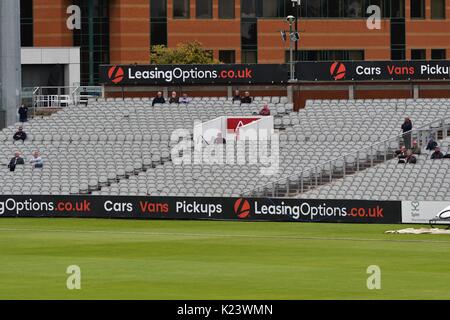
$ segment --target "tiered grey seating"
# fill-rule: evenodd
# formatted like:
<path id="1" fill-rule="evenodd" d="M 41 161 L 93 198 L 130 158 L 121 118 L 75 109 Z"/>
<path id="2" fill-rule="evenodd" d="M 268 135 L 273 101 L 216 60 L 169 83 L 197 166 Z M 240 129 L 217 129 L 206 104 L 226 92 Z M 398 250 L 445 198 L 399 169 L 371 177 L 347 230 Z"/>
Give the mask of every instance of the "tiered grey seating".
<path id="1" fill-rule="evenodd" d="M 5 165 L 17 149 L 28 158 L 33 150 L 40 150 L 45 161 L 44 169 L 32 169 L 28 164 L 11 174 L 5 166 L 0 167 L 0 194 L 50 194 L 143 195 L 238 196 L 244 194 L 266 195 L 268 185 L 279 182 L 295 180 L 302 172 L 317 165 L 399 134 L 401 124 L 405 116 L 411 117 L 415 127 L 450 116 L 450 100 L 436 99 L 402 100 L 336 100 L 308 101 L 306 108 L 293 113 L 293 105 L 287 102 L 287 97 L 255 97 L 253 104 L 242 105 L 223 98 L 205 97 L 193 99 L 189 105 L 161 105 L 151 106 L 151 99 L 105 99 L 85 106 L 69 107 L 47 118 L 35 119 L 25 124 L 25 131 L 30 135 L 26 143 L 12 142 L 13 127 L 5 129 L 0 135 L 0 158 Z M 207 121 L 223 115 L 251 115 L 259 111 L 264 104 L 268 104 L 275 118 L 275 125 L 280 134 L 279 170 L 271 175 L 261 175 L 262 164 L 220 165 L 199 164 L 177 165 L 171 161 L 170 149 L 179 141 L 171 139 L 173 131 L 177 129 L 192 129 L 195 121 Z M 366 161 L 369 154 L 361 154 L 359 161 Z M 353 163 L 358 160 L 350 157 L 346 161 Z M 318 194 L 312 191 L 305 196 Z"/>
<path id="2" fill-rule="evenodd" d="M 450 159 L 434 160 L 430 160 L 428 155 L 419 155 L 417 164 L 399 164 L 397 159 L 393 159 L 385 163 L 379 165 L 335 181 L 329 184 L 301 194 L 298 198 L 331 199 L 352 199 L 375 200 L 434 201 L 450 201 Z"/>
<path id="3" fill-rule="evenodd" d="M 260 110 L 263 104 L 270 104 L 276 110 L 278 105 L 280 111 L 292 110 L 293 105 L 286 102 L 284 97 L 262 97 L 252 104 L 246 105 L 234 104 L 224 98 L 196 98 L 188 105 L 161 105 L 151 106 L 151 99 L 111 99 L 103 100 L 84 106 L 80 105 L 65 108 L 49 117 L 36 118 L 28 122 L 4 129 L 0 134 L 0 164 L 0 194 L 85 194 L 98 190 L 151 168 L 170 161 L 170 134 L 176 129 L 183 128 L 192 130 L 194 121 L 206 121 L 222 115 L 250 115 Z M 27 161 L 34 150 L 39 150 L 45 162 L 43 169 L 32 170 L 30 165 L 18 166 L 15 172 L 9 172 L 6 166 L 15 151 L 20 152 Z M 18 125 L 22 125 L 29 138 L 24 142 L 11 140 Z"/>

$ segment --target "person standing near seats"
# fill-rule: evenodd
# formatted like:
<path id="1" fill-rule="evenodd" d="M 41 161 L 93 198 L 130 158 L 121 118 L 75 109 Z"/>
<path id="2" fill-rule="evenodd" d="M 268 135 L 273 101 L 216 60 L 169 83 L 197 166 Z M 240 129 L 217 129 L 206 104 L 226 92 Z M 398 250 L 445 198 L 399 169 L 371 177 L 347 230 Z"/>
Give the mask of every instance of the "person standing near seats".
<path id="1" fill-rule="evenodd" d="M 32 164 L 33 168 L 43 168 L 43 161 L 41 157 L 40 156 L 38 151 L 34 151 L 33 154 L 32 159 L 31 157 L 30 163 Z"/>
<path id="2" fill-rule="evenodd" d="M 21 122 L 27 122 L 28 120 L 28 107 L 21 105 L 18 110 L 19 116 L 20 123 Z"/>
<path id="3" fill-rule="evenodd" d="M 162 92 L 157 92 L 157 94 L 155 98 L 154 98 L 152 102 L 152 106 L 154 106 L 156 104 L 164 104 L 165 102 L 165 100 L 162 94 Z"/>
<path id="4" fill-rule="evenodd" d="M 10 161 L 8 165 L 8 167 L 12 172 L 15 171 L 17 165 L 23 165 L 25 164 L 24 159 L 20 156 L 20 152 L 16 151 L 14 156 Z"/>
<path id="5" fill-rule="evenodd" d="M 18 131 L 14 134 L 13 139 L 16 141 L 20 140 L 25 141 L 27 137 L 27 134 L 23 131 L 23 127 L 21 125 L 18 129 Z"/>
<path id="6" fill-rule="evenodd" d="M 403 132 L 403 137 L 405 146 L 407 149 L 411 149 L 412 135 L 412 130 L 413 126 L 412 122 L 409 117 L 406 117 L 404 122 L 401 127 L 401 128 Z"/>
<path id="7" fill-rule="evenodd" d="M 246 91 L 243 98 L 241 99 L 241 103 L 246 104 L 248 104 L 252 103 L 252 98 L 250 97 L 250 93 L 247 91 Z"/>
<path id="8" fill-rule="evenodd" d="M 171 96 L 169 100 L 169 103 L 172 104 L 178 104 L 179 102 L 179 97 L 178 97 L 176 92 L 174 91 L 172 91 Z"/>

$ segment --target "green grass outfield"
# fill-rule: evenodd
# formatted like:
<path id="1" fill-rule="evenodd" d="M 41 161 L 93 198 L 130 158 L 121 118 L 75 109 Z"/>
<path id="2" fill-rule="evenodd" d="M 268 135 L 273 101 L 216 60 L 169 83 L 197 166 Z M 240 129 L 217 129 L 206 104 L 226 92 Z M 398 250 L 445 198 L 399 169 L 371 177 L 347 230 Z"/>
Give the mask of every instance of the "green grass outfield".
<path id="1" fill-rule="evenodd" d="M 224 222 L 200 221 L 145 221 L 70 219 L 0 219 L 0 299 L 450 299 L 450 235 L 386 235 L 383 231 L 401 228 L 402 226 L 341 224 Z M 66 267 L 77 264 L 81 269 L 81 290 L 70 291 L 66 287 Z M 378 265 L 381 269 L 381 290 L 368 290 L 366 286 L 368 265 Z"/>

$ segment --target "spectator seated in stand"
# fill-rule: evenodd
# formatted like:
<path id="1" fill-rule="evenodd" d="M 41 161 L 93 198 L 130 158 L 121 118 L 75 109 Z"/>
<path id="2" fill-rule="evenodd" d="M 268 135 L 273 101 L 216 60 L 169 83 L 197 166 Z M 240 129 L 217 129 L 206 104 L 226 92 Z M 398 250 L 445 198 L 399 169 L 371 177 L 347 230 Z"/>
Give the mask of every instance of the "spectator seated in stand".
<path id="1" fill-rule="evenodd" d="M 178 104 L 179 102 L 179 97 L 178 97 L 176 92 L 174 91 L 172 91 L 171 96 L 169 100 L 169 103 L 172 104 Z"/>
<path id="2" fill-rule="evenodd" d="M 411 150 L 408 150 L 407 152 L 406 163 L 413 164 L 417 163 L 417 159 L 414 155 Z"/>
<path id="3" fill-rule="evenodd" d="M 154 98 L 152 102 L 152 106 L 154 106 L 156 104 L 164 104 L 165 102 L 165 100 L 163 96 L 162 97 L 162 92 L 158 92 L 156 97 Z"/>
<path id="4" fill-rule="evenodd" d="M 411 150 L 412 154 L 420 155 L 421 153 L 421 149 L 418 145 L 418 144 L 417 140 L 413 140 L 413 145 Z"/>
<path id="5" fill-rule="evenodd" d="M 232 100 L 235 101 L 241 101 L 241 99 L 242 99 L 240 95 L 240 91 L 239 90 L 235 90 L 235 92 Z"/>
<path id="6" fill-rule="evenodd" d="M 259 111 L 259 115 L 264 116 L 270 116 L 271 112 L 268 106 L 269 105 L 264 105 L 260 112 Z"/>
<path id="7" fill-rule="evenodd" d="M 217 136 L 214 142 L 216 144 L 226 144 L 226 139 L 224 138 L 223 137 L 221 132 L 220 131 L 217 135 Z"/>
<path id="8" fill-rule="evenodd" d="M 406 160 L 408 156 L 407 150 L 408 151 L 405 146 L 402 146 L 400 150 L 398 150 L 395 152 L 397 156 L 398 160 L 398 163 L 406 163 Z"/>
<path id="9" fill-rule="evenodd" d="M 8 165 L 8 167 L 12 172 L 15 171 L 17 165 L 23 165 L 25 164 L 24 159 L 20 156 L 20 152 L 16 151 L 14 156 L 10 161 Z"/>
<path id="10" fill-rule="evenodd" d="M 432 151 L 436 150 L 435 149 L 438 145 L 438 144 L 434 139 L 434 137 L 430 137 L 430 141 L 429 139 L 426 149 L 427 150 Z"/>
<path id="11" fill-rule="evenodd" d="M 434 152 L 431 156 L 431 159 L 435 160 L 438 159 L 443 159 L 444 157 L 443 153 L 440 151 L 440 147 L 436 147 L 434 150 Z"/>
<path id="12" fill-rule="evenodd" d="M 183 94 L 179 101 L 180 104 L 189 104 L 190 102 L 190 100 L 187 94 L 188 93 L 183 93 Z"/>
<path id="13" fill-rule="evenodd" d="M 18 129 L 18 131 L 14 134 L 13 139 L 16 141 L 20 140 L 25 141 L 27 137 L 27 134 L 23 131 L 23 127 L 21 125 Z"/>
<path id="14" fill-rule="evenodd" d="M 38 151 L 34 151 L 33 154 L 32 158 L 30 160 L 31 165 L 32 163 L 33 168 L 43 168 L 43 161 L 41 157 L 40 156 Z"/>
<path id="15" fill-rule="evenodd" d="M 252 103 L 252 98 L 250 97 L 250 93 L 247 91 L 246 91 L 243 98 L 241 99 L 241 103 L 244 104 L 248 104 Z"/>

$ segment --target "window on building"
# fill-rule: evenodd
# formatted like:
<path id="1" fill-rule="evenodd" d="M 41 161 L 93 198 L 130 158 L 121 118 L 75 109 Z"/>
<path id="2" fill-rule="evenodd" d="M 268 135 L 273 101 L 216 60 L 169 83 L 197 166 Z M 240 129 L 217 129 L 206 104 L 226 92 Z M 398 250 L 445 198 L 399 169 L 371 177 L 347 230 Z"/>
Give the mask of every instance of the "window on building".
<path id="1" fill-rule="evenodd" d="M 160 23 L 152 22 L 151 25 L 151 44 L 152 46 L 157 45 L 167 45 L 167 23 Z"/>
<path id="2" fill-rule="evenodd" d="M 283 17 L 285 14 L 285 4 L 286 4 L 285 0 L 270 0 L 272 1 L 267 1 L 261 2 L 262 8 L 262 17 L 266 18 L 270 18 Z"/>
<path id="3" fill-rule="evenodd" d="M 365 15 L 367 17 L 372 15 L 373 13 L 371 12 L 367 13 L 367 9 L 368 7 L 373 5 L 377 6 L 381 9 L 381 13 L 382 17 L 390 17 L 390 5 L 389 0 L 365 0 L 366 5 L 364 6 L 363 7 L 363 15 Z"/>
<path id="4" fill-rule="evenodd" d="M 364 50 L 349 50 L 348 53 L 348 60 L 359 61 L 365 60 L 365 54 Z"/>
<path id="5" fill-rule="evenodd" d="M 411 60 L 426 60 L 426 50 L 424 49 L 411 49 Z"/>
<path id="6" fill-rule="evenodd" d="M 404 17 L 404 0 L 313 0 L 302 0 L 299 10 L 298 16 L 302 18 L 350 18 L 359 19 L 371 15 L 366 12 L 368 6 L 373 5 L 380 6 L 382 17 L 391 17 L 391 5 L 395 13 L 395 17 Z M 241 5 L 242 17 L 284 18 L 289 15 L 297 15 L 296 6 L 292 6 L 292 0 L 242 0 Z"/>
<path id="7" fill-rule="evenodd" d="M 345 17 L 352 18 L 364 17 L 363 8 L 363 0 L 346 0 L 345 3 L 344 11 L 345 13 Z"/>
<path id="8" fill-rule="evenodd" d="M 434 19 L 444 19 L 446 18 L 445 11 L 446 5 L 445 0 L 432 0 L 431 3 L 431 18 Z"/>
<path id="9" fill-rule="evenodd" d="M 150 7 L 150 37 L 151 45 L 167 45 L 167 0 L 151 0 Z"/>
<path id="10" fill-rule="evenodd" d="M 411 0 L 411 18 L 415 18 L 424 19 L 425 17 L 425 0 Z"/>
<path id="11" fill-rule="evenodd" d="M 189 19 L 190 15 L 190 1 L 188 0 L 173 0 L 173 18 Z"/>
<path id="12" fill-rule="evenodd" d="M 257 43 L 257 25 L 256 21 L 251 21 L 247 22 L 247 21 L 241 23 L 241 44 L 244 48 L 245 46 L 252 47 L 256 47 Z"/>
<path id="13" fill-rule="evenodd" d="M 359 61 L 364 60 L 364 50 L 298 50 L 298 56 L 293 60 L 300 61 L 351 61 L 351 60 L 355 61 Z M 285 50 L 285 62 L 288 63 L 290 55 L 289 50 Z"/>
<path id="14" fill-rule="evenodd" d="M 110 44 L 109 4 L 110 0 L 95 0 L 91 1 L 73 0 L 73 5 L 78 5 L 81 9 L 81 30 L 75 29 L 73 33 L 74 46 L 80 47 L 81 63 L 80 70 L 81 85 L 93 85 L 98 84 L 99 78 L 99 66 L 102 64 L 109 64 Z M 93 34 L 88 31 L 93 29 Z"/>
<path id="15" fill-rule="evenodd" d="M 405 60 L 406 58 L 406 56 L 405 49 L 401 48 L 395 48 L 391 47 L 391 60 Z"/>
<path id="16" fill-rule="evenodd" d="M 236 62 L 235 57 L 235 50 L 219 50 L 219 61 L 223 63 L 234 63 Z"/>
<path id="17" fill-rule="evenodd" d="M 446 50 L 444 49 L 432 49 L 431 52 L 431 59 L 434 60 L 446 60 Z"/>
<path id="18" fill-rule="evenodd" d="M 255 50 L 242 50 L 241 55 L 241 62 L 244 63 L 257 63 L 257 51 Z"/>
<path id="19" fill-rule="evenodd" d="M 21 47 L 29 47 L 33 46 L 33 0 L 20 0 L 20 13 L 21 35 Z"/>
<path id="20" fill-rule="evenodd" d="M 331 17 L 335 18 L 336 17 L 342 17 L 344 16 L 343 11 L 344 5 L 343 7 L 344 1 L 345 0 L 328 0 L 327 2 L 328 16 Z"/>
<path id="21" fill-rule="evenodd" d="M 235 1 L 233 0 L 219 0 L 219 4 L 218 2 L 219 8 L 219 18 L 222 19 L 234 19 L 235 17 Z"/>
<path id="22" fill-rule="evenodd" d="M 212 0 L 196 0 L 196 18 L 199 19 L 212 19 L 213 15 L 212 8 Z"/>
<path id="23" fill-rule="evenodd" d="M 405 0 L 391 0 L 391 17 L 396 18 L 404 18 L 405 16 Z"/>
<path id="24" fill-rule="evenodd" d="M 157 18 L 162 17 L 166 18 L 167 16 L 167 0 L 151 0 L 150 7 L 150 14 L 151 18 Z"/>
<path id="25" fill-rule="evenodd" d="M 241 17 L 244 18 L 253 18 L 257 16 L 256 13 L 256 0 L 241 0 Z"/>

